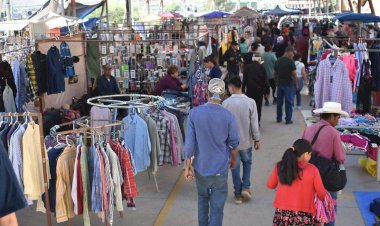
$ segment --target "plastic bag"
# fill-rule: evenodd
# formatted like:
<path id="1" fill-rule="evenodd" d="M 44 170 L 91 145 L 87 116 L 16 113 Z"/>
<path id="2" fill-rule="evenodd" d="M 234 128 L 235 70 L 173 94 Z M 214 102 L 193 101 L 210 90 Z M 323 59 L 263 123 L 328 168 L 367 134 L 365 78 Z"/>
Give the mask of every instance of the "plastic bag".
<path id="1" fill-rule="evenodd" d="M 309 94 L 309 89 L 307 85 L 304 85 L 300 92 L 301 95 L 308 96 Z"/>

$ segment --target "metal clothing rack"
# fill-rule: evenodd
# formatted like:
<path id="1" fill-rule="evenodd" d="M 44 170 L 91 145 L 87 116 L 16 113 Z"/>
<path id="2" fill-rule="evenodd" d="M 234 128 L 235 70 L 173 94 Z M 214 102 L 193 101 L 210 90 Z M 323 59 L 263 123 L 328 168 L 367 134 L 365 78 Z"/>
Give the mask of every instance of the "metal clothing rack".
<path id="1" fill-rule="evenodd" d="M 48 189 L 48 180 L 47 173 L 46 169 L 47 157 L 45 154 L 44 142 L 43 127 L 43 121 L 42 114 L 40 113 L 31 113 L 27 112 L 29 113 L 0 113 L 0 117 L 26 117 L 37 118 L 37 122 L 39 127 L 40 136 L 41 148 L 42 161 L 43 169 L 43 175 L 45 194 L 46 210 L 47 224 L 48 226 L 52 226 L 51 217 L 50 203 L 50 199 Z"/>
<path id="2" fill-rule="evenodd" d="M 159 107 L 164 104 L 165 100 L 163 97 L 157 96 L 138 94 L 120 94 L 116 95 L 100 96 L 87 99 L 87 104 L 103 108 L 116 109 L 139 109 L 149 107 Z M 150 173 L 152 173 L 156 188 L 157 192 L 159 192 L 159 188 L 156 176 L 156 172 L 152 172 L 148 171 L 148 175 L 150 179 Z M 113 100 L 113 98 L 130 98 L 131 100 L 124 101 L 118 100 Z M 117 111 L 115 109 L 114 114 L 114 118 L 116 118 Z M 149 101 L 147 104 L 142 102 L 146 102 Z M 96 101 L 101 103 L 95 103 Z"/>

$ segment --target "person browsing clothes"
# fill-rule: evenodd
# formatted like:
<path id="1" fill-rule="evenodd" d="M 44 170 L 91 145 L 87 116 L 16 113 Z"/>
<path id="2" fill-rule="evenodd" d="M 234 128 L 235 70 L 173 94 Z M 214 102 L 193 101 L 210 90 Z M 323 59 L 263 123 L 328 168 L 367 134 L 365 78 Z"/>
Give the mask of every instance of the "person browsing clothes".
<path id="1" fill-rule="evenodd" d="M 161 96 L 162 92 L 168 90 L 183 91 L 187 88 L 187 84 L 183 84 L 178 80 L 179 78 L 179 71 L 178 67 L 174 65 L 171 65 L 168 67 L 167 74 L 159 80 L 158 84 L 157 84 L 153 93 L 154 94 L 158 96 Z"/>

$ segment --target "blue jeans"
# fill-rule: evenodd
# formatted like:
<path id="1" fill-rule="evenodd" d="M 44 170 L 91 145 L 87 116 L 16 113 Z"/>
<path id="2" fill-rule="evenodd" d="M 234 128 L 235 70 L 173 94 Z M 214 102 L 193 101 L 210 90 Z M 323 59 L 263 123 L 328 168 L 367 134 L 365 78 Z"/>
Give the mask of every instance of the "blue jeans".
<path id="1" fill-rule="evenodd" d="M 297 106 L 300 107 L 302 103 L 301 100 L 302 100 L 301 98 L 302 94 L 301 96 L 300 91 L 302 90 L 303 86 L 303 78 L 301 77 L 302 78 L 298 78 L 298 91 L 297 89 L 296 94 Z"/>
<path id="2" fill-rule="evenodd" d="M 224 173 L 219 175 L 211 176 L 201 176 L 199 173 L 195 172 L 196 183 L 198 194 L 198 218 L 199 226 L 222 226 L 223 218 L 224 214 L 223 211 L 225 203 L 227 198 L 228 190 L 228 186 L 227 182 L 228 178 L 228 170 Z"/>
<path id="3" fill-rule="evenodd" d="M 251 148 L 244 150 L 240 150 L 237 156 L 236 164 L 236 168 L 231 170 L 232 174 L 233 181 L 234 187 L 234 192 L 235 196 L 240 196 L 243 189 L 249 189 L 251 184 L 250 182 L 250 178 L 252 162 L 252 148 Z M 243 175 L 241 179 L 240 175 L 240 162 L 244 163 L 243 164 Z"/>
<path id="4" fill-rule="evenodd" d="M 294 100 L 294 86 L 278 86 L 277 97 L 277 120 L 278 122 L 282 121 L 282 110 L 284 101 L 285 99 L 285 110 L 286 116 L 285 118 L 286 122 L 290 122 L 292 119 L 292 115 L 293 111 L 292 107 Z"/>
<path id="5" fill-rule="evenodd" d="M 331 196 L 334 200 L 338 200 L 337 199 L 338 192 L 333 192 L 329 191 L 329 192 Z M 324 224 L 324 226 L 334 226 L 335 224 L 335 222 L 331 222 Z M 335 205 L 335 210 L 337 213 L 337 205 Z"/>

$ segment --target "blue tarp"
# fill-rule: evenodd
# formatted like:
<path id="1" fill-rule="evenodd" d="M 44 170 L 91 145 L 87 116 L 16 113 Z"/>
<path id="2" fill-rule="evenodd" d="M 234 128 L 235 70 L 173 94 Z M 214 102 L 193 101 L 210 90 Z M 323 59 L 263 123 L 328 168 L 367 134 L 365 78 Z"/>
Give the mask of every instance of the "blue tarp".
<path id="1" fill-rule="evenodd" d="M 202 17 L 210 19 L 215 18 L 223 18 L 221 17 L 232 15 L 232 14 L 227 12 L 221 11 L 214 11 L 207 13 L 201 16 Z"/>
<path id="2" fill-rule="evenodd" d="M 334 20 L 338 20 L 342 22 L 349 21 L 357 21 L 365 23 L 380 22 L 380 17 L 372 14 L 366 14 L 360 13 L 362 14 L 349 12 L 347 13 L 343 13 L 338 15 L 334 17 Z"/>
<path id="3" fill-rule="evenodd" d="M 299 14 L 303 12 L 301 10 L 291 9 L 286 8 L 284 9 L 281 8 L 277 5 L 274 9 L 269 11 L 264 14 L 269 15 L 274 15 L 279 16 L 290 15 Z"/>

